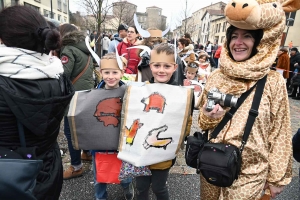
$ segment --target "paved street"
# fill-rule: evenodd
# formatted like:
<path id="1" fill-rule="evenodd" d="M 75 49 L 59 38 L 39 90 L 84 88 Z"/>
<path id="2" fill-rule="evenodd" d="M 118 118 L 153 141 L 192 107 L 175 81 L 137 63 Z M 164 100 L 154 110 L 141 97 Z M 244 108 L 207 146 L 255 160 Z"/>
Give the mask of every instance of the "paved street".
<path id="1" fill-rule="evenodd" d="M 195 169 L 186 166 L 184 158 L 184 153 L 182 150 L 177 157 L 176 164 L 172 167 L 168 181 L 171 200 L 195 200 L 200 199 L 199 194 L 200 183 L 199 179 L 199 175 L 195 173 Z M 82 177 L 64 181 L 63 189 L 61 195 L 60 200 L 94 200 L 93 181 L 93 177 L 90 163 L 84 163 L 84 167 L 85 171 Z M 299 164 L 295 161 L 293 164 L 293 181 L 287 186 L 282 194 L 275 199 L 277 200 L 296 200 L 300 199 L 299 190 Z M 292 132 L 295 133 L 300 125 L 300 100 L 294 100 L 290 98 L 291 121 L 292 125 Z M 109 200 L 124 200 L 121 187 L 118 185 L 109 185 L 108 188 Z M 67 143 L 62 132 L 58 138 L 61 148 L 66 154 L 63 159 L 64 163 L 64 168 L 70 164 L 69 157 L 67 150 Z M 194 123 L 197 117 L 197 110 L 194 114 L 192 133 L 197 129 L 197 125 Z M 151 195 L 151 200 L 156 198 Z"/>

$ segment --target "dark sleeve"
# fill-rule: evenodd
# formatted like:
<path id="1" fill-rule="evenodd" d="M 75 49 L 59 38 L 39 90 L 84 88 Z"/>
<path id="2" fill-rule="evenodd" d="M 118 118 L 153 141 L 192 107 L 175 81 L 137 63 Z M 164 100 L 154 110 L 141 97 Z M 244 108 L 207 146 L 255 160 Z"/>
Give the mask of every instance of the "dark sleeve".
<path id="1" fill-rule="evenodd" d="M 294 157 L 296 161 L 300 162 L 300 130 L 299 128 L 297 132 L 293 137 L 292 141 L 293 151 L 293 157 Z"/>

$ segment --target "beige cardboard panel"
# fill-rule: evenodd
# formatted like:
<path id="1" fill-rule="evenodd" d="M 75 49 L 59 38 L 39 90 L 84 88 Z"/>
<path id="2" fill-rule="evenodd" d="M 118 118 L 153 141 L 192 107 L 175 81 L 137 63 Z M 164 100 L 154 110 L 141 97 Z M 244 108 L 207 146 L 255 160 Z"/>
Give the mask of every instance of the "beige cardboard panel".
<path id="1" fill-rule="evenodd" d="M 156 51 L 151 51 L 151 54 L 150 63 L 157 62 L 161 62 L 165 63 L 176 64 L 175 62 L 175 58 L 174 55 L 167 55 L 166 53 L 162 52 L 159 54 L 156 53 Z"/>

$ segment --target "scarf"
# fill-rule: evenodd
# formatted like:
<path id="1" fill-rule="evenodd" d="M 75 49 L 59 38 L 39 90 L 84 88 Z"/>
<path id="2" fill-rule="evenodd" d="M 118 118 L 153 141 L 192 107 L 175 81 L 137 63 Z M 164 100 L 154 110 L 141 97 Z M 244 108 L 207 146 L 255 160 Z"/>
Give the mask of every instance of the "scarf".
<path id="1" fill-rule="evenodd" d="M 4 45 L 0 45 L 0 75 L 3 76 L 15 79 L 28 79 L 33 80 L 37 79 L 54 78 L 58 79 L 59 75 L 64 72 L 62 63 L 58 58 L 54 56 L 50 56 L 45 54 L 41 55 L 41 53 L 25 49 L 12 47 L 8 47 Z"/>

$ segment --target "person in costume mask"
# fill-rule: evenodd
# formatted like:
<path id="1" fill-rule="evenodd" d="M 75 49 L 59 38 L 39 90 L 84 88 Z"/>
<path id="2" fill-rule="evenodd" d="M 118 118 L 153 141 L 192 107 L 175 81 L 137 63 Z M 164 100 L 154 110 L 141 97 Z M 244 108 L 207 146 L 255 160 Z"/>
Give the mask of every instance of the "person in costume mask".
<path id="1" fill-rule="evenodd" d="M 221 106 L 218 104 L 209 112 L 205 109 L 207 102 L 207 93 L 213 88 L 217 88 L 220 92 L 238 97 L 247 91 L 252 87 L 261 79 L 267 76 L 266 82 L 258 111 L 258 115 L 255 120 L 248 139 L 241 156 L 242 161 L 241 170 L 238 179 L 234 181 L 230 187 L 218 187 L 208 183 L 205 178 L 201 175 L 201 185 L 200 192 L 201 199 L 211 200 L 226 199 L 261 199 L 264 193 L 274 198 L 281 193 L 285 185 L 290 183 L 292 176 L 291 126 L 290 121 L 289 103 L 284 79 L 282 75 L 270 68 L 277 55 L 279 47 L 279 40 L 285 27 L 285 18 L 284 11 L 292 12 L 298 9 L 290 2 L 286 2 L 285 6 L 277 6 L 278 2 L 266 3 L 262 1 L 248 2 L 247 6 L 254 8 L 250 12 L 242 6 L 245 2 L 241 0 L 234 2 L 230 1 L 225 8 L 226 18 L 230 25 L 226 33 L 226 41 L 223 46 L 220 61 L 220 68 L 212 72 L 206 83 L 204 91 L 200 98 L 200 105 L 199 124 L 201 129 L 209 131 L 209 137 L 211 132 L 220 122 L 223 118 L 225 114 L 230 108 Z M 220 132 L 216 138 L 211 141 L 214 143 L 223 143 L 233 145 L 240 147 L 249 113 L 253 100 L 255 88 L 246 99 L 227 124 Z M 268 9 L 272 9 L 273 12 L 267 15 L 262 14 Z M 243 18 L 235 14 L 238 12 L 242 14 Z M 253 14 L 254 12 L 262 13 L 261 15 Z M 271 23 L 265 23 L 267 21 Z"/>

